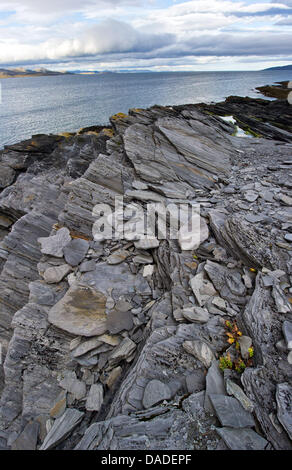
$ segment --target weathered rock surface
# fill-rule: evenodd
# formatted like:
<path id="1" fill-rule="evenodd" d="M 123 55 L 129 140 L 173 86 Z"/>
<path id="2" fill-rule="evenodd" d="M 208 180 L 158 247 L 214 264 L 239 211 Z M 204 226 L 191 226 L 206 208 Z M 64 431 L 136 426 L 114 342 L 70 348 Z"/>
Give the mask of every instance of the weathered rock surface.
<path id="1" fill-rule="evenodd" d="M 286 103 L 232 97 L 223 104 L 164 107 L 155 106 L 147 110 L 130 110 L 129 115 L 116 115 L 111 118 L 112 127 L 84 129 L 72 136 L 34 136 L 31 140 L 5 148 L 0 154 L 0 274 L 0 339 L 4 362 L 0 372 L 0 448 L 25 449 L 202 449 L 291 449 L 291 317 L 292 271 L 290 234 L 292 230 L 291 193 L 291 127 L 288 122 L 291 111 Z M 177 221 L 177 215 L 165 216 L 169 204 L 200 205 L 200 239 L 184 230 L 172 237 L 170 232 L 164 236 L 160 220 Z M 232 342 L 227 343 L 226 322 L 236 322 L 242 334 L 238 341 L 239 351 L 248 365 L 242 373 L 226 368 L 223 374 L 220 357 L 228 351 L 232 360 L 236 350 Z M 265 138 L 248 139 L 234 136 L 234 126 L 219 117 L 231 113 L 245 130 L 249 126 Z M 107 215 L 105 226 L 109 230 L 114 219 L 117 223 L 109 237 L 99 232 L 100 204 L 107 204 L 113 211 Z M 139 214 L 145 215 L 147 204 L 156 204 L 156 211 L 150 213 L 148 238 L 139 223 Z"/>

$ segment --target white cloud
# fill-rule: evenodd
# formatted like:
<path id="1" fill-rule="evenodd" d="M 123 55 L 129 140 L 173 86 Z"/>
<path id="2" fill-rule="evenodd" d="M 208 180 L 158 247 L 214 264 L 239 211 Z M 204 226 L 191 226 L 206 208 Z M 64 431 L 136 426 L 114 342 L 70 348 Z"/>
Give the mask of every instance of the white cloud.
<path id="1" fill-rule="evenodd" d="M 78 64 L 82 68 L 95 62 L 94 68 L 105 67 L 104 63 L 131 63 L 134 67 L 143 63 L 148 67 L 158 67 L 156 61 L 162 61 L 164 68 L 175 63 L 178 67 L 190 66 L 191 62 L 205 64 L 216 59 L 221 62 L 223 57 L 274 57 L 274 60 L 285 55 L 289 57 L 289 48 L 292 38 L 288 28 L 290 23 L 288 15 L 292 0 L 255 1 L 245 0 L 191 0 L 179 3 L 169 3 L 168 7 L 163 0 L 69 0 L 0 0 L 0 11 L 16 11 L 10 16 L 4 16 L 0 23 L 0 65 L 51 63 L 55 65 Z"/>
<path id="2" fill-rule="evenodd" d="M 15 40 L 6 41 L 1 50 L 0 63 L 14 63 L 30 61 L 39 61 L 44 60 L 57 61 L 66 58 L 74 57 L 93 56 L 99 54 L 130 52 L 137 52 L 142 53 L 151 51 L 168 45 L 174 41 L 175 37 L 170 34 L 153 34 L 141 32 L 124 22 L 109 19 L 99 24 L 89 27 L 81 36 L 74 38 L 70 38 L 60 41 L 57 39 L 51 39 L 39 44 L 20 44 Z"/>

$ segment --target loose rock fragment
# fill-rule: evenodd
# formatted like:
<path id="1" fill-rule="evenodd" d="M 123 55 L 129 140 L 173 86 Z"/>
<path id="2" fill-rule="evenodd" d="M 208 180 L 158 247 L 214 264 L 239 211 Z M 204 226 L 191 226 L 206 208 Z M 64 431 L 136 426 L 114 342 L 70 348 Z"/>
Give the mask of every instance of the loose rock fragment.
<path id="1" fill-rule="evenodd" d="M 80 422 L 85 414 L 77 410 L 69 408 L 64 413 L 61 417 L 57 419 L 52 427 L 48 433 L 40 449 L 41 450 L 47 450 L 51 449 L 55 447 L 67 437 Z"/>
<path id="2" fill-rule="evenodd" d="M 280 422 L 283 426 L 289 435 L 290 439 L 292 439 L 292 411 L 291 413 L 292 407 L 292 386 L 287 383 L 277 384 L 276 398 L 277 402 L 277 415 Z"/>
<path id="3" fill-rule="evenodd" d="M 86 403 L 86 407 L 87 411 L 99 411 L 102 405 L 103 401 L 103 388 L 102 384 L 92 384 L 87 399 Z"/>
<path id="4" fill-rule="evenodd" d="M 78 265 L 84 258 L 89 248 L 89 242 L 83 239 L 82 239 L 76 238 L 78 239 L 74 239 L 68 244 L 67 244 L 63 250 L 65 259 L 68 264 L 74 267 Z"/>
<path id="5" fill-rule="evenodd" d="M 144 391 L 143 400 L 143 405 L 146 409 L 151 407 L 158 403 L 162 402 L 161 401 L 170 399 L 172 395 L 171 391 L 167 384 L 164 383 L 158 380 L 151 380 L 147 385 Z"/>
<path id="6" fill-rule="evenodd" d="M 182 313 L 183 317 L 192 322 L 197 323 L 203 324 L 208 322 L 210 317 L 208 311 L 200 307 L 191 307 L 189 308 L 183 308 Z"/>
<path id="7" fill-rule="evenodd" d="M 44 279 L 48 284 L 52 284 L 61 282 L 66 275 L 71 271 L 71 267 L 69 265 L 65 264 L 60 266 L 48 268 L 44 273 Z"/>
<path id="8" fill-rule="evenodd" d="M 265 450 L 268 445 L 268 442 L 251 429 L 236 429 L 225 427 L 227 428 L 217 428 L 216 431 L 222 438 L 230 450 Z"/>
<path id="9" fill-rule="evenodd" d="M 243 408 L 239 402 L 234 398 L 223 395 L 218 394 L 214 395 L 209 395 L 209 396 L 213 406 L 220 421 L 222 426 L 234 428 L 243 428 L 254 427 L 255 423 L 253 418 L 251 414 Z"/>
<path id="10" fill-rule="evenodd" d="M 212 362 L 215 358 L 214 354 L 210 348 L 205 342 L 199 340 L 195 340 L 193 341 L 186 341 L 183 343 L 183 347 L 187 352 L 191 354 L 195 357 L 201 362 L 202 362 L 207 369 L 211 366 Z"/>
<path id="11" fill-rule="evenodd" d="M 77 285 L 72 285 L 65 295 L 50 311 L 48 317 L 49 321 L 57 327 L 75 335 L 86 336 L 96 336 L 105 333 L 107 329 L 107 317 L 105 312 L 106 298 L 103 294 L 91 288 Z"/>
<path id="12" fill-rule="evenodd" d="M 45 254 L 60 258 L 63 257 L 63 251 L 66 246 L 71 242 L 71 238 L 69 230 L 64 227 L 58 230 L 56 235 L 50 237 L 40 238 L 39 237 L 38 241 L 41 245 L 41 253 Z"/>

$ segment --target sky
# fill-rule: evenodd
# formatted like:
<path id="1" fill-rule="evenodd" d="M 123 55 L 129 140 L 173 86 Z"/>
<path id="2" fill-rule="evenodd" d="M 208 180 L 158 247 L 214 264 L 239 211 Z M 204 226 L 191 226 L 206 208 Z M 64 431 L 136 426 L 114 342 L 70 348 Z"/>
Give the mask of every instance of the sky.
<path id="1" fill-rule="evenodd" d="M 268 67 L 292 64 L 292 0 L 147 0 L 0 0 L 0 68 L 14 68 L 22 66 L 28 68 L 44 67 L 56 70 L 109 70 L 200 71 L 239 70 L 260 70 Z"/>

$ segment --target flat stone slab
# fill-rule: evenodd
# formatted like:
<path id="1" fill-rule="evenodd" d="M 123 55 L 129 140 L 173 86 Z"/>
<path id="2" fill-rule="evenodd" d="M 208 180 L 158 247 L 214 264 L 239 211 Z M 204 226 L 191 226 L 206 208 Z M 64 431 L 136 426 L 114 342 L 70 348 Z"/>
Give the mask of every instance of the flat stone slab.
<path id="1" fill-rule="evenodd" d="M 226 390 L 228 394 L 229 395 L 233 395 L 241 404 L 247 411 L 252 412 L 253 412 L 254 408 L 254 406 L 250 399 L 249 399 L 241 388 L 235 383 L 232 380 L 228 379 L 226 381 Z"/>
<path id="2" fill-rule="evenodd" d="M 203 324 L 208 322 L 209 320 L 209 313 L 207 310 L 200 307 L 191 307 L 189 308 L 185 308 L 182 310 L 182 314 L 184 318 L 185 318 L 190 322 Z"/>
<path id="3" fill-rule="evenodd" d="M 282 327 L 284 336 L 286 341 L 287 347 L 288 350 L 292 350 L 292 322 L 288 321 L 284 321 Z"/>
<path id="4" fill-rule="evenodd" d="M 144 238 L 146 239 L 141 239 L 138 241 L 134 243 L 134 244 L 137 249 L 141 249 L 145 250 L 157 248 L 159 245 L 160 244 L 158 239 L 156 238 Z"/>
<path id="5" fill-rule="evenodd" d="M 287 383 L 277 384 L 276 398 L 277 402 L 277 415 L 280 422 L 283 426 L 289 435 L 290 439 L 292 439 L 292 386 Z"/>
<path id="6" fill-rule="evenodd" d="M 115 365 L 115 366 L 120 362 L 128 357 L 133 353 L 136 348 L 136 344 L 129 338 L 125 338 L 114 350 L 110 357 L 109 358 L 109 364 L 111 365 Z"/>
<path id="7" fill-rule="evenodd" d="M 13 183 L 16 173 L 13 169 L 1 163 L 0 164 L 0 189 L 3 189 L 9 186 Z"/>
<path id="8" fill-rule="evenodd" d="M 48 284 L 52 284 L 61 282 L 66 275 L 70 272 L 72 268 L 67 264 L 63 265 L 49 268 L 44 272 L 44 279 Z"/>
<path id="9" fill-rule="evenodd" d="M 255 424 L 252 414 L 245 410 L 242 406 L 237 399 L 224 395 L 220 395 L 209 395 L 211 401 L 221 425 L 226 427 L 239 428 L 253 427 Z"/>
<path id="10" fill-rule="evenodd" d="M 79 423 L 83 419 L 84 413 L 79 411 L 75 409 L 67 409 L 61 417 L 57 419 L 49 432 L 46 437 L 40 449 L 41 450 L 47 450 L 51 449 L 55 447 L 66 438 Z"/>
<path id="11" fill-rule="evenodd" d="M 214 409 L 209 397 L 211 395 L 219 394 L 224 395 L 225 393 L 225 389 L 223 375 L 218 365 L 218 361 L 214 361 L 208 371 L 206 378 L 206 390 L 204 406 L 205 410 L 213 413 Z"/>
<path id="12" fill-rule="evenodd" d="M 99 337 L 95 337 L 83 342 L 76 347 L 71 353 L 73 357 L 77 357 L 81 356 L 94 349 L 103 344 L 102 341 L 99 340 Z"/>
<path id="13" fill-rule="evenodd" d="M 268 443 L 267 441 L 250 428 L 244 429 L 237 429 L 225 427 L 223 428 L 216 428 L 217 433 L 218 433 L 230 450 L 265 450 Z"/>
<path id="14" fill-rule="evenodd" d="M 65 295 L 49 312 L 48 319 L 50 323 L 61 329 L 73 334 L 88 337 L 100 335 L 104 334 L 107 330 L 107 317 L 105 312 L 106 298 L 102 293 L 91 288 L 78 285 L 72 285 Z"/>
<path id="15" fill-rule="evenodd" d="M 211 365 L 215 357 L 212 351 L 208 345 L 204 342 L 200 340 L 196 340 L 192 341 L 185 341 L 183 344 L 183 348 L 190 354 L 191 354 L 202 363 L 208 369 Z"/>
<path id="16" fill-rule="evenodd" d="M 164 400 L 170 399 L 172 395 L 171 391 L 167 384 L 165 384 L 162 382 L 158 380 L 151 380 L 146 386 L 144 391 L 143 400 L 142 402 L 145 409 L 149 408 L 160 402 Z"/>
<path id="17" fill-rule="evenodd" d="M 118 250 L 110 255 L 107 259 L 107 263 L 110 265 L 116 265 L 121 263 L 127 259 L 131 253 L 126 250 Z"/>
<path id="18" fill-rule="evenodd" d="M 63 257 L 63 249 L 71 242 L 71 238 L 69 230 L 64 227 L 58 230 L 56 235 L 48 237 L 42 237 L 37 240 L 41 246 L 41 252 L 44 254 L 53 256 L 61 258 Z"/>
<path id="19" fill-rule="evenodd" d="M 115 334 L 120 332 L 124 330 L 128 331 L 132 329 L 134 325 L 133 320 L 133 316 L 131 312 L 129 311 L 124 312 L 122 311 L 113 311 L 108 314 L 107 319 L 107 329 L 111 334 Z"/>
<path id="20" fill-rule="evenodd" d="M 100 384 L 93 384 L 90 389 L 87 399 L 86 403 L 86 407 L 87 411 L 99 411 L 102 405 L 104 396 L 103 392 L 103 388 L 102 384 L 98 383 Z"/>
<path id="21" fill-rule="evenodd" d="M 60 386 L 65 390 L 73 395 L 76 400 L 80 400 L 86 396 L 86 387 L 85 383 L 80 380 L 78 380 L 75 372 L 73 371 L 68 371 L 64 378 L 60 381 Z"/>
<path id="22" fill-rule="evenodd" d="M 196 250 L 202 243 L 208 239 L 209 235 L 209 229 L 207 224 L 204 218 L 200 216 L 198 227 L 196 227 L 196 217 L 194 217 L 194 227 L 195 225 L 194 231 L 190 232 L 188 225 L 188 223 L 180 229 L 178 236 L 178 240 L 181 250 L 185 251 Z"/>
<path id="23" fill-rule="evenodd" d="M 85 257 L 86 254 L 89 248 L 89 242 L 83 239 L 76 238 L 78 239 L 74 239 L 68 244 L 67 244 L 63 251 L 64 252 L 64 256 L 67 263 L 72 266 L 76 266 L 81 263 Z"/>
<path id="24" fill-rule="evenodd" d="M 11 447 L 11 450 L 36 450 L 37 443 L 39 431 L 40 426 L 38 422 L 34 421 L 27 424 L 22 432 L 13 443 Z"/>

